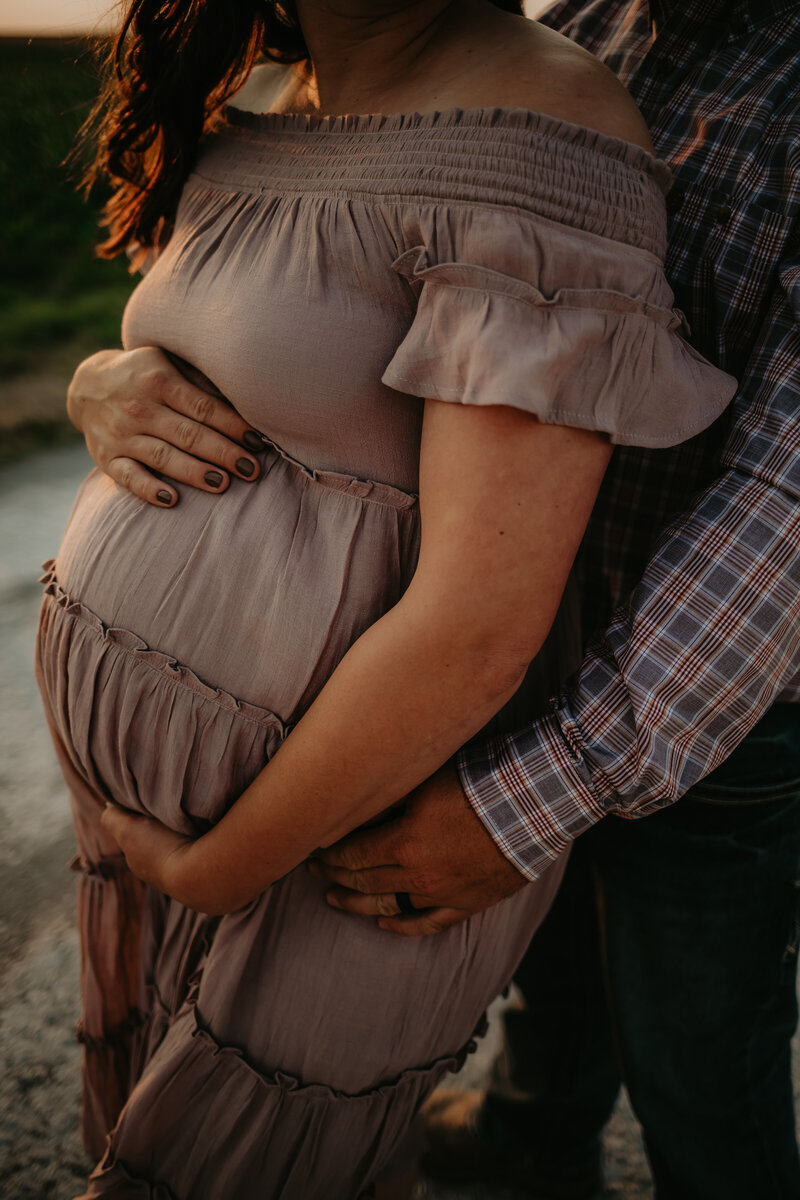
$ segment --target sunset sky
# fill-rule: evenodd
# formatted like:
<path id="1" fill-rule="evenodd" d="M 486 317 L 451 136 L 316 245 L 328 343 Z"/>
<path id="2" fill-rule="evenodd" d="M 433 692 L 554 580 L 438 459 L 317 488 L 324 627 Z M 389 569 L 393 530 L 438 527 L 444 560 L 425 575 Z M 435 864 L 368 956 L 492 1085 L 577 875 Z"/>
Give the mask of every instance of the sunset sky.
<path id="1" fill-rule="evenodd" d="M 104 14 L 116 7 L 114 0 L 0 0 L 0 35 L 31 34 L 51 34 L 87 32 L 93 29 Z"/>
<path id="2" fill-rule="evenodd" d="M 113 15 L 116 5 L 115 0 L 0 0 L 0 35 L 36 34 L 40 35 L 84 32 L 103 27 L 102 18 L 110 11 Z M 528 12 L 538 11 L 545 6 L 542 0 L 528 0 Z"/>

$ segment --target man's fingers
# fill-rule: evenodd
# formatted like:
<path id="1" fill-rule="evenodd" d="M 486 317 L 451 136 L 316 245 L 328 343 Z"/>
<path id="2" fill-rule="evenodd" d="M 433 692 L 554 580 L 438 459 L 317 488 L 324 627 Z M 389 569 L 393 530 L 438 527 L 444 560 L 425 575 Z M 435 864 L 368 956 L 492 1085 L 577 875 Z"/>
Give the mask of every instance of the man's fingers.
<path id="1" fill-rule="evenodd" d="M 383 867 L 396 867 L 400 864 L 395 848 L 395 842 L 399 821 L 395 820 L 379 826 L 373 826 L 350 835 L 320 851 L 312 861 L 322 864 L 326 867 L 341 868 L 350 871 L 359 871 Z"/>
<path id="2" fill-rule="evenodd" d="M 326 895 L 326 900 L 331 907 L 356 914 L 372 916 L 397 916 L 400 912 L 394 891 L 384 893 L 363 895 L 346 888 L 330 888 Z M 408 897 L 413 905 L 421 909 L 425 907 L 426 902 L 424 897 L 412 894 Z"/>
<path id="3" fill-rule="evenodd" d="M 441 907 L 424 910 L 417 916 L 380 917 L 378 923 L 381 929 L 406 937 L 416 937 L 437 934 L 467 919 L 471 914 L 464 910 Z"/>
<path id="4" fill-rule="evenodd" d="M 355 871 L 344 868 L 330 866 L 324 861 L 314 857 L 308 864 L 309 872 L 319 878 L 323 878 L 342 888 L 362 893 L 385 893 L 408 890 L 408 874 L 400 867 L 379 867 Z"/>
<path id="5" fill-rule="evenodd" d="M 118 484 L 149 503 L 162 508 L 170 508 L 178 501 L 178 495 L 175 488 L 157 478 L 141 464 L 130 458 L 116 457 L 103 466 L 103 470 Z"/>

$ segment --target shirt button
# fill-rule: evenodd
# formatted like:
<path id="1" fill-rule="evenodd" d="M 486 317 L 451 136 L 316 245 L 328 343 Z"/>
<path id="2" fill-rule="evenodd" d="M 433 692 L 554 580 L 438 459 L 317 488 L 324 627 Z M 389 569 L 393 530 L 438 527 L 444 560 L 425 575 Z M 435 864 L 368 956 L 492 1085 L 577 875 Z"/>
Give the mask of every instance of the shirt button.
<path id="1" fill-rule="evenodd" d="M 722 223 L 726 223 L 730 218 L 732 214 L 732 208 L 727 198 L 719 207 L 717 210 L 716 217 L 717 222 Z"/>

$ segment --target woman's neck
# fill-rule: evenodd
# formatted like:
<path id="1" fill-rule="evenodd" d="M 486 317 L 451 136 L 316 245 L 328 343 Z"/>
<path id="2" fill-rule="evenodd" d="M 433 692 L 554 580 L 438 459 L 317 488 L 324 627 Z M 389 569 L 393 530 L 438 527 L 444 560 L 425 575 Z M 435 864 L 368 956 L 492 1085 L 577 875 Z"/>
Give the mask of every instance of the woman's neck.
<path id="1" fill-rule="evenodd" d="M 332 114 L 351 112 L 385 111 L 392 98 L 413 94 L 416 79 L 426 79 L 429 90 L 432 66 L 440 60 L 446 44 L 451 44 L 466 27 L 491 17 L 492 6 L 484 0 L 297 0 L 297 13 L 309 53 L 309 60 L 294 70 L 293 79 L 279 106 L 287 111 Z"/>

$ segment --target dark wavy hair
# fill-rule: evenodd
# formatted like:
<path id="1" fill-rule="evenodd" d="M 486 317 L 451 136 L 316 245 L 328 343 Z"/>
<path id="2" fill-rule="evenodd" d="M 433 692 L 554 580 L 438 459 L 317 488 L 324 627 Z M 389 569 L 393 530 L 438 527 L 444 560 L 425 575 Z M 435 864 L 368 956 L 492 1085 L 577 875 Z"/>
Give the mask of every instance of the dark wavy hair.
<path id="1" fill-rule="evenodd" d="M 142 248 L 161 247 L 170 235 L 180 193 L 195 156 L 198 142 L 222 104 L 236 91 L 259 58 L 282 63 L 299 62 L 308 56 L 293 0 L 131 0 L 120 30 L 105 57 L 103 90 L 78 135 L 75 157 L 89 152 L 89 163 L 79 181 L 86 194 L 102 179 L 111 183 L 112 193 L 103 210 L 101 221 L 110 234 L 95 250 L 100 257 L 112 258 L 133 244 Z M 491 0 L 498 8 L 522 15 L 522 0 Z"/>

